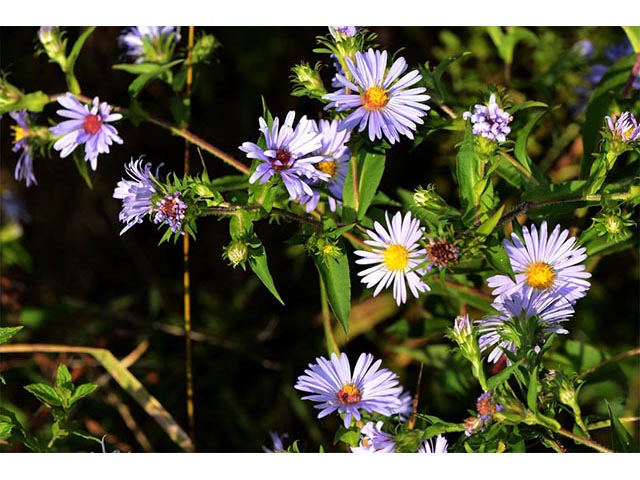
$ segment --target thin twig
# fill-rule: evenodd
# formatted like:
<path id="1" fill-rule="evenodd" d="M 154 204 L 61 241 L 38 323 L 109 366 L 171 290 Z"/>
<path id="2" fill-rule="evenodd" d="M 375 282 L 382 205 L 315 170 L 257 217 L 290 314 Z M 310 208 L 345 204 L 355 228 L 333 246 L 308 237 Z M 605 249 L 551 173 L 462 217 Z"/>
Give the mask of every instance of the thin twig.
<path id="1" fill-rule="evenodd" d="M 625 358 L 637 355 L 640 355 L 640 348 L 635 348 L 630 350 L 623 352 L 615 356 L 610 359 L 604 361 L 599 364 L 584 371 L 580 373 L 579 378 L 584 378 L 590 374 L 596 371 L 606 364 L 613 363 L 621 360 Z"/>
<path id="2" fill-rule="evenodd" d="M 626 83 L 622 91 L 621 95 L 624 99 L 630 92 L 633 84 L 638 77 L 640 73 L 640 52 L 637 52 L 636 59 L 633 66 Z"/>
<path id="3" fill-rule="evenodd" d="M 105 401 L 109 404 L 115 407 L 128 428 L 133 434 L 136 440 L 145 452 L 153 452 L 154 450 L 146 434 L 140 429 L 129 408 L 120 398 L 115 392 L 109 389 L 105 397 Z"/>
<path id="4" fill-rule="evenodd" d="M 585 445 L 593 449 L 603 453 L 614 453 L 613 451 L 607 448 L 592 440 L 576 435 L 571 432 L 561 428 L 557 432 L 566 437 L 571 439 L 575 442 Z"/>
<path id="5" fill-rule="evenodd" d="M 411 430 L 414 428 L 417 416 L 417 412 L 419 401 L 419 394 L 422 378 L 424 363 L 421 362 L 418 377 L 415 394 L 413 398 L 412 405 L 412 412 L 410 418 L 408 422 L 408 429 Z"/>

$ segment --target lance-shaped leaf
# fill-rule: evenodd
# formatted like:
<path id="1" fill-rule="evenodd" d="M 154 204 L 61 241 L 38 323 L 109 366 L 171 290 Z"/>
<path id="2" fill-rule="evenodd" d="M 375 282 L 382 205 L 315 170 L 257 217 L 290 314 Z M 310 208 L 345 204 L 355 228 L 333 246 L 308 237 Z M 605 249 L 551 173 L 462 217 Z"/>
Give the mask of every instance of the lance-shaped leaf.
<path id="1" fill-rule="evenodd" d="M 267 288 L 282 305 L 285 305 L 276 288 L 268 267 L 266 251 L 265 252 L 264 246 L 261 245 L 251 253 L 252 255 L 249 260 L 249 264 L 251 268 L 258 277 Z"/>
<path id="2" fill-rule="evenodd" d="M 332 310 L 344 329 L 345 335 L 349 330 L 349 316 L 351 305 L 351 288 L 349 264 L 345 249 L 343 246 L 340 246 L 340 254 L 335 258 L 328 256 L 314 256 L 313 258 L 327 292 L 328 300 Z"/>

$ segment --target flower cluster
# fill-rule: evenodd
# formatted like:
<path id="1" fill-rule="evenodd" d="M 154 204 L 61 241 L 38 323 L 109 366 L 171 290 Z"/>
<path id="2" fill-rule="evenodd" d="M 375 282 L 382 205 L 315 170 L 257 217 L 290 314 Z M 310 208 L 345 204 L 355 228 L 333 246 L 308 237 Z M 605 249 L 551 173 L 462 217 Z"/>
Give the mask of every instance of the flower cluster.
<path id="1" fill-rule="evenodd" d="M 472 123 L 472 130 L 473 134 L 499 143 L 506 141 L 506 136 L 511 132 L 511 128 L 508 126 L 513 117 L 510 114 L 499 107 L 494 94 L 491 94 L 488 105 L 480 104 L 475 104 L 473 112 L 468 111 L 463 113 L 463 119 L 470 119 Z"/>
<path id="2" fill-rule="evenodd" d="M 514 233 L 510 240 L 506 238 L 504 243 L 514 274 L 514 279 L 506 275 L 491 276 L 487 281 L 495 296 L 493 306 L 497 312 L 476 321 L 480 335 L 479 342 L 482 351 L 493 349 L 489 355 L 488 360 L 496 363 L 505 352 L 515 352 L 519 347 L 526 346 L 537 349 L 551 333 L 564 334 L 569 332 L 560 325 L 574 314 L 573 304 L 585 295 L 591 284 L 587 280 L 592 275 L 585 271 L 585 247 L 576 247 L 576 237 L 569 237 L 569 231 L 557 225 L 548 236 L 546 221 L 541 224 L 539 233 L 535 226 L 522 228 L 523 241 Z"/>
<path id="3" fill-rule="evenodd" d="M 478 398 L 476 406 L 477 416 L 472 416 L 465 419 L 465 435 L 470 436 L 479 432 L 483 432 L 492 421 L 496 413 L 504 410 L 503 406 L 495 402 L 492 391 L 482 393 Z"/>
<path id="4" fill-rule="evenodd" d="M 396 442 L 393 435 L 384 431 L 384 420 L 371 421 L 372 415 L 380 415 L 387 416 L 398 415 L 402 422 L 406 421 L 410 412 L 411 395 L 398 385 L 398 376 L 385 368 L 380 368 L 381 360 L 374 361 L 374 357 L 370 354 L 361 353 L 352 372 L 347 355 L 342 352 L 339 356 L 334 353 L 329 361 L 323 357 L 316 358 L 316 364 L 310 364 L 304 375 L 300 376 L 294 388 L 310 394 L 301 398 L 305 400 L 311 400 L 319 403 L 314 407 L 320 410 L 317 418 L 322 418 L 334 412 L 343 415 L 344 428 L 349 428 L 355 419 L 356 425 L 360 424 L 360 445 L 350 447 L 353 453 L 388 453 L 396 451 Z M 447 451 L 447 441 L 439 435 L 434 446 L 429 439 L 421 444 L 418 453 L 442 453 Z M 362 425 L 363 417 L 367 422 Z"/>
<path id="5" fill-rule="evenodd" d="M 85 161 L 90 162 L 92 170 L 97 170 L 97 158 L 100 153 L 109 153 L 109 146 L 114 142 L 122 145 L 123 141 L 119 136 L 116 129 L 108 123 L 121 119 L 122 115 L 118 113 L 111 113 L 112 107 L 105 102 L 100 103 L 99 98 L 94 97 L 91 108 L 81 103 L 71 92 L 58 98 L 58 103 L 66 108 L 57 111 L 58 115 L 71 119 L 62 122 L 50 128 L 52 135 L 59 138 L 54 144 L 54 149 L 61 152 L 61 158 L 65 158 L 79 146 L 85 144 Z"/>

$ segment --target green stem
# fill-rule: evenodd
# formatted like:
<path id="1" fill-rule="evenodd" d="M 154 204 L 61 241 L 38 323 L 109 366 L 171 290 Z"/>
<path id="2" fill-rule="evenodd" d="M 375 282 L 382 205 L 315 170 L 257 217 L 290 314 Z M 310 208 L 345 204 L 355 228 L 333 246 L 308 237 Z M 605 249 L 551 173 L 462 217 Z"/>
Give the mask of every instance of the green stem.
<path id="1" fill-rule="evenodd" d="M 584 379 L 585 377 L 601 368 L 607 364 L 616 362 L 626 358 L 640 354 L 640 348 L 636 348 L 623 352 L 615 356 L 610 359 L 606 360 L 599 364 L 580 373 L 579 378 Z"/>
<path id="2" fill-rule="evenodd" d="M 592 440 L 576 435 L 571 432 L 561 428 L 556 432 L 562 435 L 573 440 L 574 442 L 582 444 L 587 446 L 597 451 L 604 453 L 614 453 L 613 451 L 607 448 Z"/>
<path id="3" fill-rule="evenodd" d="M 326 341 L 327 349 L 329 356 L 333 353 L 340 354 L 340 350 L 333 334 L 333 330 L 331 324 L 331 314 L 329 309 L 328 298 L 325 285 L 321 275 L 319 276 L 321 299 L 321 309 L 323 321 L 324 332 Z"/>

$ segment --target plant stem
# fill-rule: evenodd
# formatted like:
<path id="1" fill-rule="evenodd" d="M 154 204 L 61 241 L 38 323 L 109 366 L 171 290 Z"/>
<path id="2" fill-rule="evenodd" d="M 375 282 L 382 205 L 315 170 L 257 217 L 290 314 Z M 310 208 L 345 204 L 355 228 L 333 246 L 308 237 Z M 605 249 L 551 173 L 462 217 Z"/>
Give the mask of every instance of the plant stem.
<path id="1" fill-rule="evenodd" d="M 615 356 L 610 359 L 606 360 L 599 364 L 580 373 L 579 378 L 584 378 L 590 374 L 596 371 L 606 364 L 613 363 L 621 360 L 625 358 L 637 355 L 640 355 L 640 348 L 636 348 L 623 352 Z"/>
<path id="2" fill-rule="evenodd" d="M 340 354 L 340 350 L 333 334 L 333 330 L 331 324 L 331 314 L 329 308 L 328 299 L 323 279 L 321 275 L 319 275 L 321 302 L 321 309 L 323 321 L 324 332 L 326 341 L 327 349 L 329 356 L 333 353 Z"/>
<path id="3" fill-rule="evenodd" d="M 626 83 L 621 94 L 622 98 L 625 98 L 629 94 L 633 84 L 636 79 L 640 73 L 640 52 L 637 52 L 636 59 L 633 66 Z"/>
<path id="4" fill-rule="evenodd" d="M 192 360 L 191 323 L 190 271 L 189 266 L 190 235 L 183 235 L 183 293 L 184 315 L 185 341 L 185 366 L 187 415 L 190 435 L 195 449 L 195 424 L 194 401 L 193 373 Z M 189 26 L 188 37 L 188 47 L 186 89 L 185 101 L 189 106 L 190 112 L 190 99 L 193 76 L 192 53 L 194 42 L 194 26 Z M 184 152 L 184 172 L 185 176 L 189 175 L 190 165 L 190 143 L 189 139 L 185 139 Z M 188 129 L 188 120 L 185 126 Z"/>
<path id="5" fill-rule="evenodd" d="M 607 448 L 592 440 L 576 435 L 569 431 L 561 428 L 557 432 L 566 437 L 572 439 L 575 443 L 580 443 L 600 452 L 605 453 L 614 453 L 613 451 Z"/>

